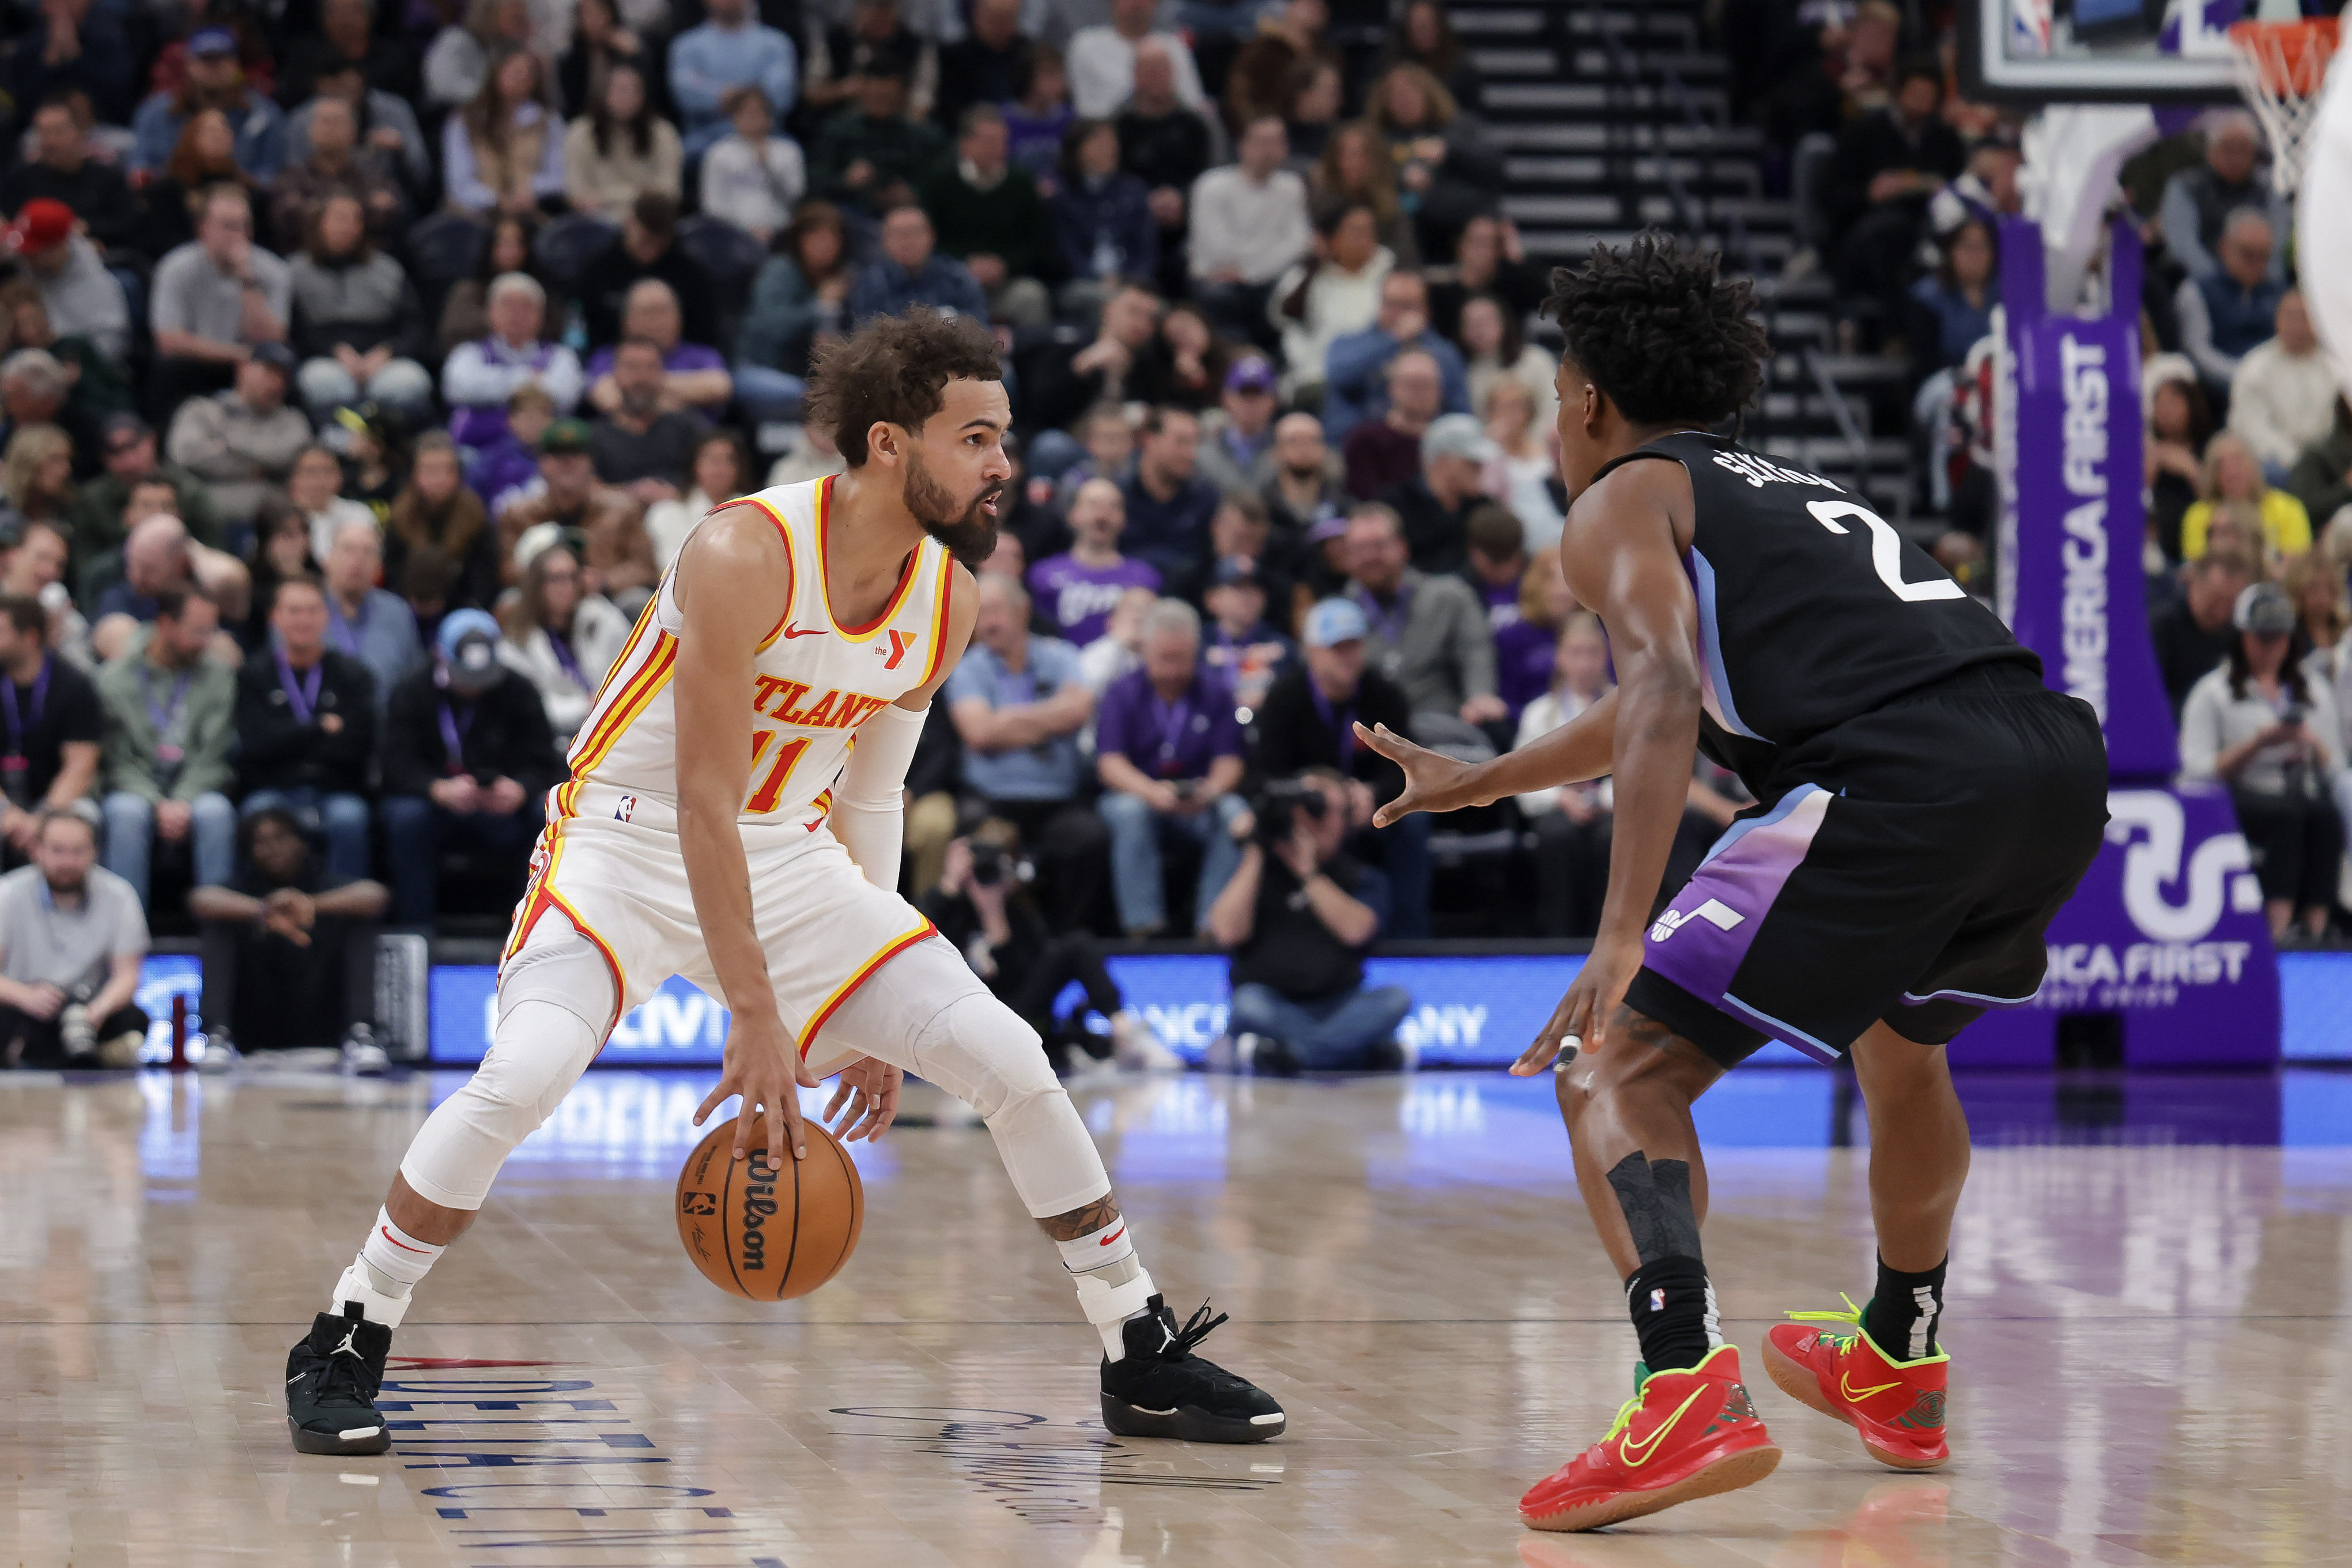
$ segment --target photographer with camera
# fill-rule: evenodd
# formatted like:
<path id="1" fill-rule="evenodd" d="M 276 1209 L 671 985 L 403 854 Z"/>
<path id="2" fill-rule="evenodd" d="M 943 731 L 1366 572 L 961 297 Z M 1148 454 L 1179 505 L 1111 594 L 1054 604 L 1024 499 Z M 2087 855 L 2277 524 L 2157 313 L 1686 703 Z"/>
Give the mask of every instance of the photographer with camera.
<path id="1" fill-rule="evenodd" d="M 989 989 L 1039 1031 L 1057 1071 L 1077 1071 L 1098 1060 L 1099 1038 L 1082 1028 L 1083 1008 L 1057 1025 L 1052 1010 L 1061 990 L 1074 979 L 1084 988 L 1088 1005 L 1110 1024 L 1110 1053 L 1119 1067 L 1139 1071 L 1181 1070 L 1182 1063 L 1124 1003 L 1092 936 L 1079 930 L 1054 936 L 1027 893 L 1034 869 L 1017 853 L 1018 832 L 1002 820 L 992 820 L 947 845 L 941 875 L 916 899 L 918 907 L 961 952 Z"/>
<path id="2" fill-rule="evenodd" d="M 2332 796 L 2345 765 L 2339 747 L 2341 727 L 2331 691 L 2305 669 L 2295 606 L 2281 586 L 2264 581 L 2241 591 L 2232 616 L 2236 634 L 2224 663 L 2190 688 L 2182 713 L 2179 739 L 2183 779 L 2225 782 L 2254 860 L 2273 940 L 2307 940 L 2326 936 L 2346 831 Z"/>
<path id="3" fill-rule="evenodd" d="M 1350 781 L 1330 768 L 1312 768 L 1297 779 L 1268 782 L 1230 830 L 1243 844 L 1238 869 L 1207 912 L 1208 934 L 1232 954 L 1229 1025 L 1236 1059 L 1248 1061 L 1258 1072 L 1396 1069 L 1408 1061 L 1391 1038 L 1412 1001 L 1402 987 L 1365 988 L 1362 956 L 1380 934 L 1389 910 L 1389 884 L 1381 873 L 1347 856 L 1341 849 L 1351 820 Z"/>
<path id="4" fill-rule="evenodd" d="M 1161 854 L 1162 835 L 1188 837 L 1204 848 L 1188 931 L 1200 929 L 1213 899 L 1233 873 L 1238 854 L 1226 827 L 1244 808 L 1231 792 L 1243 778 L 1242 737 L 1232 691 L 1200 662 L 1201 625 L 1197 612 L 1179 599 L 1161 599 L 1145 614 L 1140 667 L 1111 683 L 1099 701 L 1097 722 L 1097 772 L 1105 791 L 1096 808 L 1110 832 L 1113 884 L 1122 926 L 1130 939 L 1158 936 L 1166 928 Z"/>
<path id="5" fill-rule="evenodd" d="M 1302 627 L 1304 665 L 1276 679 L 1254 719 L 1255 768 L 1264 778 L 1286 778 L 1314 768 L 1330 768 L 1349 781 L 1347 826 L 1357 852 L 1376 859 L 1386 876 L 1394 901 L 1384 920 L 1385 934 L 1399 939 L 1426 938 L 1430 933 L 1431 829 L 1428 816 L 1416 812 L 1382 830 L 1370 827 L 1373 810 L 1402 791 L 1404 778 L 1397 765 L 1356 740 L 1354 724 L 1410 727 L 1412 711 L 1404 691 L 1369 664 L 1367 617 L 1355 602 L 1334 597 L 1312 606 Z"/>

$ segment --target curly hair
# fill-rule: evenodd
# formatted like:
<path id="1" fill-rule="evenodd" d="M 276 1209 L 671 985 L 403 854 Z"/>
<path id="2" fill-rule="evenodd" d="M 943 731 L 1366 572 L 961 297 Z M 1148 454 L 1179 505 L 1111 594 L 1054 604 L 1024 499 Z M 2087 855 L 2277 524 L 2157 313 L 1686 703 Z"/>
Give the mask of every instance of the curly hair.
<path id="1" fill-rule="evenodd" d="M 1743 412 L 1760 390 L 1769 340 L 1754 315 L 1757 304 L 1750 281 L 1720 277 L 1718 255 L 1683 248 L 1667 235 L 1640 235 L 1622 249 L 1596 246 L 1582 270 L 1557 269 L 1542 311 L 1559 321 L 1566 340 L 1567 356 L 1636 424 L 1717 425 Z"/>
<path id="2" fill-rule="evenodd" d="M 898 316 L 873 318 L 849 336 L 820 349 L 814 358 L 807 395 L 809 421 L 833 430 L 837 449 L 848 468 L 863 467 L 868 455 L 867 433 L 877 422 L 916 432 L 943 406 L 946 383 L 958 380 L 1001 382 L 1003 371 L 994 344 L 979 322 L 919 307 Z"/>

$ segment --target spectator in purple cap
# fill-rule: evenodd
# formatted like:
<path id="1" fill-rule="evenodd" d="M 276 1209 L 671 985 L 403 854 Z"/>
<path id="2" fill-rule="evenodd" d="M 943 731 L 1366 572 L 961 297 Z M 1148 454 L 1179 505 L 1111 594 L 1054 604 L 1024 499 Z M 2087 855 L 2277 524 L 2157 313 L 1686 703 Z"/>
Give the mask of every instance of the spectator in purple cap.
<path id="1" fill-rule="evenodd" d="M 1243 777 L 1242 737 L 1231 688 L 1200 660 L 1202 636 L 1199 614 L 1181 601 L 1163 598 L 1144 617 L 1140 667 L 1111 683 L 1097 706 L 1097 773 L 1106 790 L 1097 807 L 1109 831 L 1114 892 L 1122 926 L 1130 939 L 1156 936 L 1167 928 L 1160 848 L 1163 836 L 1188 837 L 1203 848 L 1191 931 L 1203 927 L 1210 905 L 1234 873 L 1241 853 L 1229 825 L 1247 810 L 1234 791 Z"/>
<path id="2" fill-rule="evenodd" d="M 1126 522 L 1126 503 L 1118 485 L 1108 479 L 1095 478 L 1081 484 L 1066 517 L 1074 540 L 1070 551 L 1038 561 L 1029 569 L 1026 580 L 1044 620 L 1063 639 L 1082 648 L 1100 636 L 1123 591 L 1138 586 L 1158 592 L 1162 574 L 1149 563 L 1121 555 L 1117 545 Z"/>
<path id="3" fill-rule="evenodd" d="M 239 62 L 236 39 L 226 27 L 205 26 L 191 34 L 186 42 L 186 82 L 178 93 L 157 92 L 142 102 L 132 120 L 134 169 L 159 174 L 169 161 L 186 120 L 204 110 L 217 109 L 226 116 L 235 137 L 237 167 L 254 181 L 265 185 L 276 176 L 283 162 L 283 114 L 277 104 L 247 86 Z"/>
<path id="4" fill-rule="evenodd" d="M 1306 552 L 1302 579 L 1317 600 L 1327 599 L 1344 592 L 1349 585 L 1347 539 L 1349 521 L 1346 512 L 1337 511 L 1319 519 L 1307 530 L 1302 540 Z"/>
<path id="5" fill-rule="evenodd" d="M 1198 474 L 1223 495 L 1256 490 L 1271 475 L 1277 376 L 1264 357 L 1246 355 L 1234 361 L 1224 375 L 1217 413 L 1207 417 L 1198 458 Z"/>
<path id="6" fill-rule="evenodd" d="M 452 842 L 464 842 L 508 876 L 519 893 L 530 846 L 541 825 L 543 794 L 564 776 L 540 694 L 530 678 L 502 663 L 499 625 L 486 612 L 466 608 L 446 614 L 436 631 L 435 661 L 404 678 L 391 695 L 383 758 L 383 812 L 397 921 L 428 925 L 436 915 L 439 851 Z"/>

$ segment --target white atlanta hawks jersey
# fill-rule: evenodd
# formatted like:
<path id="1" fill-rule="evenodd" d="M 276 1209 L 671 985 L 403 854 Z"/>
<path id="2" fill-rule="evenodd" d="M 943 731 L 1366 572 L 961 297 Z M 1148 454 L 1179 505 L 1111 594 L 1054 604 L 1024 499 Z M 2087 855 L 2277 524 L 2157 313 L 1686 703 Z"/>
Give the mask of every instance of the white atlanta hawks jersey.
<path id="1" fill-rule="evenodd" d="M 815 827 L 831 807 L 831 792 L 864 719 L 935 676 L 942 655 L 952 563 L 946 549 L 928 537 L 917 546 L 886 609 L 866 625 L 843 625 L 834 617 L 826 592 L 825 551 L 835 482 L 831 477 L 763 490 L 747 499 L 769 516 L 784 539 L 793 564 L 791 595 L 755 657 L 751 705 L 752 767 L 740 821 Z M 604 685 L 569 753 L 572 781 L 558 788 L 551 817 L 572 817 L 583 785 L 607 786 L 646 800 L 676 804 L 677 722 L 671 684 L 681 620 L 671 574 L 667 574 Z"/>

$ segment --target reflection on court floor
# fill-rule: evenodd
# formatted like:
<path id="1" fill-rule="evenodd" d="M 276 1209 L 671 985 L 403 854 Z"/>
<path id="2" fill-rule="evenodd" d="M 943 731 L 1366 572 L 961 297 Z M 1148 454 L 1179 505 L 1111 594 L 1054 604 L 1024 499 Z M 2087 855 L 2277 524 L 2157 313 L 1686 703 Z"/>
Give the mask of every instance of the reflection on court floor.
<path id="1" fill-rule="evenodd" d="M 1790 1457 L 1769 1483 L 1591 1539 L 1532 1538 L 1511 1519 L 1518 1490 L 1599 1435 L 1627 1388 L 1634 1343 L 1575 1193 L 1550 1081 L 1482 1072 L 1297 1082 L 1184 1075 L 1077 1089 L 1155 1277 L 1185 1311 L 1206 1295 L 1234 1318 L 1206 1348 L 1275 1390 L 1292 1416 L 1283 1440 L 1248 1451 L 1153 1446 L 1104 1434 L 1094 1409 L 1094 1351 L 1054 1256 L 1015 1203 L 986 1130 L 925 1086 L 909 1091 L 909 1124 L 858 1155 L 871 1203 L 864 1240 L 839 1279 L 805 1301 L 764 1307 L 713 1292 L 680 1250 L 668 1205 L 709 1072 L 594 1071 L 520 1152 L 473 1233 L 449 1252 L 393 1347 L 394 1453 L 374 1460 L 304 1459 L 289 1451 L 278 1402 L 285 1348 L 347 1256 L 414 1128 L 462 1073 L 396 1081 L 0 1078 L 0 1350 L 10 1381 L 15 1479 L 0 1529 L 25 1563 L 520 1564 L 521 1568 L 1192 1564 L 1777 1564 L 2311 1563 L 2343 1561 L 2352 1519 L 2341 1467 L 2352 1424 L 2352 1074 L 2310 1070 L 2276 1076 L 1962 1077 L 1979 1151 L 1957 1233 L 1950 1314 L 1956 1463 L 1933 1477 L 1895 1478 L 1866 1462 L 1848 1435 L 1763 1385 L 1758 1406 Z M 1870 1281 L 1865 1123 L 1846 1080 L 1823 1070 L 1735 1072 L 1700 1104 L 1713 1191 L 1706 1240 L 1728 1333 L 1748 1351 L 1782 1310 L 1827 1308 Z"/>

